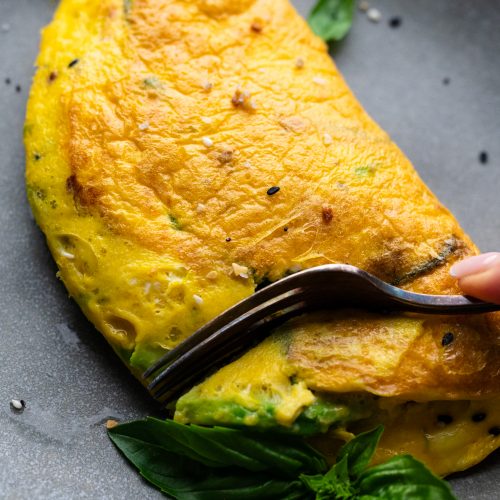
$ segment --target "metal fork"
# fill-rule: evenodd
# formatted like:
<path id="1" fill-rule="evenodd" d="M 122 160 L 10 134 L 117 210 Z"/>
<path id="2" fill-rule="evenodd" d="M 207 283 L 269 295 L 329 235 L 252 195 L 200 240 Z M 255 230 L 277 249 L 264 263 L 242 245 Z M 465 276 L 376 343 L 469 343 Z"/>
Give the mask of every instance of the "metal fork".
<path id="1" fill-rule="evenodd" d="M 163 404 L 172 400 L 215 366 L 243 351 L 270 333 L 272 326 L 306 310 L 332 308 L 358 308 L 386 312 L 394 311 L 449 315 L 492 312 L 500 309 L 500 305 L 487 303 L 460 295 L 431 295 L 412 293 L 391 285 L 360 269 L 349 265 L 322 265 L 288 276 L 255 293 L 216 317 L 162 357 L 143 374 L 145 380 L 156 374 L 147 386 L 153 397 Z"/>

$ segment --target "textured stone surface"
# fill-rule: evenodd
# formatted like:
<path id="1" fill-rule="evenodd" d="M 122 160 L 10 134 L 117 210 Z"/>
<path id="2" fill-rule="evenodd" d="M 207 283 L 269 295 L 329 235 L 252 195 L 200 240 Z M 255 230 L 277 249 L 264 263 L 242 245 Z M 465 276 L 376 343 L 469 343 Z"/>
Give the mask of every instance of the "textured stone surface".
<path id="1" fill-rule="evenodd" d="M 24 196 L 22 131 L 25 106 L 38 43 L 38 30 L 49 21 L 56 4 L 52 0 L 0 0 L 0 272 L 2 289 L 0 295 L 0 497 L 9 499 L 138 498 L 161 498 L 124 461 L 108 441 L 102 424 L 108 417 L 133 418 L 153 413 L 156 408 L 139 385 L 124 369 L 98 333 L 86 321 L 55 277 L 56 270 L 39 231 L 34 225 Z M 379 24 L 372 23 L 359 12 L 351 35 L 333 50 L 337 63 L 365 107 L 407 153 L 427 183 L 456 216 L 483 250 L 500 249 L 500 204 L 497 193 L 500 186 L 500 68 L 497 57 L 500 52 L 500 2 L 491 0 L 439 0 L 379 0 L 376 4 L 383 16 Z M 473 470 L 453 479 L 453 486 L 461 499 L 488 499 L 500 496 L 500 457 L 498 453 Z M 14 414 L 8 405 L 12 398 L 24 399 L 28 405 L 22 414 Z M 313 0 L 294 0 L 300 11 L 306 14 Z M 387 26 L 389 17 L 402 16 L 402 25 L 394 29 Z M 482 149 L 489 152 L 489 162 L 481 165 L 477 157 Z"/>

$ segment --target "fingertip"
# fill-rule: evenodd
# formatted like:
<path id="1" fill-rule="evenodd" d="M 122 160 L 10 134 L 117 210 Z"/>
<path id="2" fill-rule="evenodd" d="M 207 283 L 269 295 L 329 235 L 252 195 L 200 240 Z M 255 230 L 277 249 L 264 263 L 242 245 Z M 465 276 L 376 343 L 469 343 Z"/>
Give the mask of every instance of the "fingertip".
<path id="1" fill-rule="evenodd" d="M 475 297 L 487 302 L 497 303 L 500 304 L 500 265 L 489 268 L 480 273 L 468 275 L 458 279 L 459 285 L 465 294 Z"/>

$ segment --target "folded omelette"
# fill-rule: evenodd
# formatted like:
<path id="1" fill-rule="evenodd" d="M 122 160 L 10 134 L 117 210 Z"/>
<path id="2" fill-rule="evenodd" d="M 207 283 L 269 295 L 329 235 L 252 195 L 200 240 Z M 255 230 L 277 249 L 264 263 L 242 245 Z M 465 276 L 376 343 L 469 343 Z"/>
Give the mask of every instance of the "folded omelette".
<path id="1" fill-rule="evenodd" d="M 216 315 L 253 293 L 255 289 L 298 270 L 327 263 L 346 263 L 360 267 L 393 284 L 421 293 L 459 293 L 448 267 L 477 250 L 450 213 L 424 185 L 406 157 L 360 106 L 330 59 L 325 44 L 315 37 L 287 0 L 62 0 L 52 24 L 45 30 L 28 107 L 25 130 L 28 197 L 68 291 L 130 369 L 138 377 L 162 355 Z M 436 473 L 445 474 L 470 467 L 500 444 L 500 316 L 493 314 L 470 317 L 391 316 L 357 311 L 325 311 L 299 317 L 282 325 L 266 340 L 183 395 L 177 402 L 175 418 L 181 422 L 211 425 L 243 426 L 302 434 L 330 455 L 354 434 L 382 422 L 386 429 L 376 460 L 407 451 L 428 464 Z"/>

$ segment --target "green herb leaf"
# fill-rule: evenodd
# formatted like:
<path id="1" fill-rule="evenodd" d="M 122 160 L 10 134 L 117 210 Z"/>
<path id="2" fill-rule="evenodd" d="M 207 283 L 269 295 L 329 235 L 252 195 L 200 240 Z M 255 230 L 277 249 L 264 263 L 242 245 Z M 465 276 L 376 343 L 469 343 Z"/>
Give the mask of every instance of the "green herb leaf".
<path id="1" fill-rule="evenodd" d="M 368 498 L 382 498 L 387 500 L 416 499 L 424 498 L 428 500 L 454 500 L 455 498 L 448 484 L 436 476 L 420 462 L 409 455 L 395 457 L 384 463 L 366 470 L 360 477 L 356 486 L 361 499 Z"/>
<path id="2" fill-rule="evenodd" d="M 355 0 L 319 0 L 311 12 L 308 19 L 310 25 L 314 33 L 326 41 L 338 41 L 345 37 L 349 30 L 352 24 L 354 14 Z"/>
<path id="3" fill-rule="evenodd" d="M 275 470 L 279 475 L 296 478 L 300 472 L 315 473 L 327 471 L 326 460 L 315 450 L 299 438 L 283 435 L 272 435 L 219 427 L 210 428 L 193 425 L 185 425 L 169 420 L 160 420 L 150 417 L 145 420 L 141 420 L 117 426 L 109 430 L 110 438 L 115 441 L 116 436 L 125 435 L 162 448 L 169 452 L 195 460 L 209 467 L 239 467 L 252 471 Z"/>
<path id="4" fill-rule="evenodd" d="M 356 480 L 367 467 L 374 454 L 379 442 L 381 436 L 383 432 L 383 426 L 380 426 L 371 431 L 359 434 L 352 440 L 343 446 L 339 452 L 338 460 L 341 460 L 347 457 L 349 474 L 352 479 Z"/>

